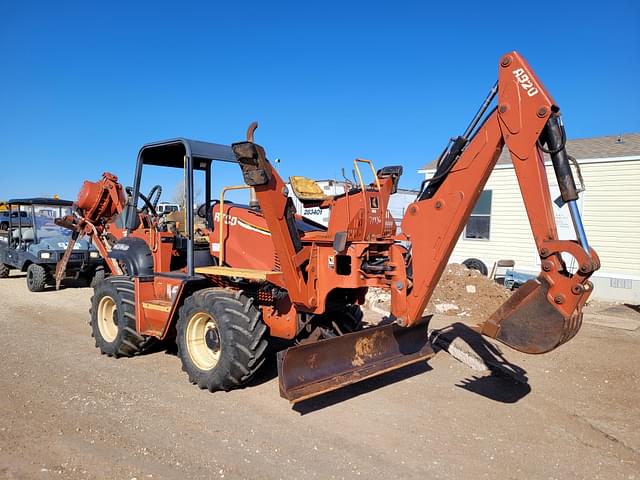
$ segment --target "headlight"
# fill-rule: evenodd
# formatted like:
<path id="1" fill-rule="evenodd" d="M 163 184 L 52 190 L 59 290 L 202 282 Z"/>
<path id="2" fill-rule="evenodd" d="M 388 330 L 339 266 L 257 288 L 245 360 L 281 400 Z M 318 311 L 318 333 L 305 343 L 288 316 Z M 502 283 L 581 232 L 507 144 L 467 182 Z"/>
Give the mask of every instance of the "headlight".
<path id="1" fill-rule="evenodd" d="M 91 251 L 89 254 L 90 258 L 99 258 L 99 252 L 95 251 Z"/>
<path id="2" fill-rule="evenodd" d="M 40 252 L 40 258 L 43 259 L 50 259 L 51 257 L 51 252 Z"/>

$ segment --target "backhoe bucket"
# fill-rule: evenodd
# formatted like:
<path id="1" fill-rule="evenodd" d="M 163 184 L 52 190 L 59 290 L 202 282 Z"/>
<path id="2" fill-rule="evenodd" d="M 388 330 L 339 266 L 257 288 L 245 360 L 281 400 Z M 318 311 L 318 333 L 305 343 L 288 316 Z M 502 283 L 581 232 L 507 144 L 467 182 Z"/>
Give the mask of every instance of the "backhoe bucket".
<path id="1" fill-rule="evenodd" d="M 481 334 L 494 338 L 516 350 L 526 353 L 533 354 L 545 353 L 553 350 L 573 337 L 579 331 L 582 321 L 582 312 L 580 307 L 569 317 L 564 317 L 549 301 L 547 297 L 548 288 L 547 283 L 538 279 L 528 281 L 523 285 L 484 323 L 479 328 Z"/>
<path id="2" fill-rule="evenodd" d="M 428 339 L 427 325 L 423 323 L 413 327 L 405 328 L 392 324 L 370 328 L 333 338 L 296 346 L 278 353 L 278 368 L 280 393 L 283 398 L 295 403 L 381 374 L 432 357 L 434 352 Z"/>

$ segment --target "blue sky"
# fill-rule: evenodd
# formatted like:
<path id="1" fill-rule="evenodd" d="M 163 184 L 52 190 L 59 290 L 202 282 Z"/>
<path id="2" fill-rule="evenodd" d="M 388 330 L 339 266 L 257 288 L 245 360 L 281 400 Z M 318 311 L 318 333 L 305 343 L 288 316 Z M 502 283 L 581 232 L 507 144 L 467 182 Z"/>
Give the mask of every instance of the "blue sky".
<path id="1" fill-rule="evenodd" d="M 261 122 L 256 138 L 272 159 L 279 156 L 281 174 L 333 179 L 358 156 L 371 159 L 378 165 L 402 164 L 406 170 L 401 186 L 418 187 L 421 178 L 415 170 L 438 155 L 450 136 L 461 134 L 495 79 L 500 55 L 515 48 L 524 55 L 563 110 L 570 138 L 640 131 L 640 3 L 631 1 L 587 2 L 353 2 L 115 2 L 38 2 L 1 0 L 0 5 L 0 179 L 0 198 L 51 194 L 74 199 L 83 179 L 97 179 L 104 170 L 112 171 L 129 184 L 137 151 L 144 142 L 181 136 L 221 143 L 240 141 L 252 119 Z M 231 184 L 241 183 L 240 172 L 221 170 L 220 182 Z"/>

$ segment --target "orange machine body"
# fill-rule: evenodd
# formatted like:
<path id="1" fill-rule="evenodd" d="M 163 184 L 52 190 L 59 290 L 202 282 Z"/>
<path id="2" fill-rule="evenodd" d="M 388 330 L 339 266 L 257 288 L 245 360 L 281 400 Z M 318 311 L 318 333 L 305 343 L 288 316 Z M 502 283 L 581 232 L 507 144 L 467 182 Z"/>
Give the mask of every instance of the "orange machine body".
<path id="1" fill-rule="evenodd" d="M 457 153 L 442 158 L 448 159 L 405 212 L 400 234 L 388 208 L 390 196 L 396 190 L 400 167 L 388 167 L 374 173 L 373 183 L 350 186 L 344 194 L 310 200 L 313 205 L 331 211 L 328 228 L 305 220 L 296 214 L 286 183 L 268 160 L 264 149 L 253 142 L 252 130 L 246 141 L 232 145 L 233 153 L 243 172 L 245 183 L 254 189 L 260 208 L 229 203 L 206 204 L 207 225 L 202 228 L 203 245 L 189 243 L 189 248 L 207 252 L 205 264 L 197 263 L 189 274 L 179 233 L 161 229 L 155 219 L 141 213 L 137 229 L 126 229 L 115 220 L 125 207 L 122 188 L 106 173 L 100 186 L 85 184 L 77 203 L 85 209 L 87 221 L 84 231 L 120 239 L 128 236 L 143 239 L 153 257 L 153 272 L 135 277 L 136 323 L 138 334 L 162 338 L 169 335 L 184 299 L 201 287 L 229 287 L 246 294 L 259 309 L 271 336 L 292 339 L 308 328 L 311 317 L 339 315 L 349 306 L 363 304 L 368 287 L 386 288 L 391 294 L 391 317 L 399 328 L 418 325 L 454 247 L 504 146 L 509 149 L 542 266 L 537 282 L 528 286 L 480 329 L 482 333 L 532 354 L 551 350 L 571 338 L 580 327 L 581 309 L 593 289 L 588 277 L 600 266 L 596 251 L 578 242 L 558 239 L 541 144 L 556 121 L 559 109 L 524 59 L 514 51 L 502 56 L 497 81 L 498 106 L 478 125 L 473 125 Z M 578 272 L 569 273 L 562 259 L 562 253 L 568 253 L 578 260 Z M 190 157 L 186 154 L 169 163 L 186 169 Z M 199 163 L 210 179 L 210 168 L 205 161 Z M 106 258 L 110 253 L 106 242 L 101 251 Z M 191 242 L 195 232 L 187 230 L 186 235 Z M 528 317 L 541 317 L 533 323 Z M 160 159 L 150 156 L 151 163 Z"/>

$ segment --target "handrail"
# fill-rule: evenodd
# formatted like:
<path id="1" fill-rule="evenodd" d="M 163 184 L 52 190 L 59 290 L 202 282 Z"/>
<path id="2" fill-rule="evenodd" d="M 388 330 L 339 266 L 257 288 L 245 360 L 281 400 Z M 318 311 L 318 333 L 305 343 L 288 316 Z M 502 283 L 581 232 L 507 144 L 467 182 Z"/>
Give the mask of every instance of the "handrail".
<path id="1" fill-rule="evenodd" d="M 379 179 L 372 161 L 365 159 L 359 158 L 354 159 L 354 164 L 360 183 L 363 193 L 366 189 L 362 175 L 359 168 L 358 163 L 365 163 L 369 165 L 372 171 L 378 191 L 381 191 L 380 183 Z"/>

